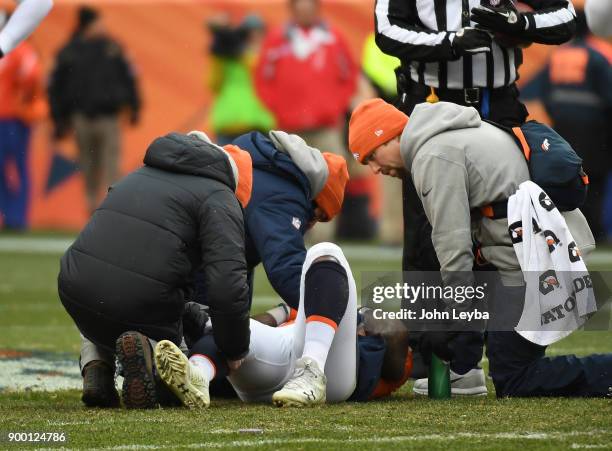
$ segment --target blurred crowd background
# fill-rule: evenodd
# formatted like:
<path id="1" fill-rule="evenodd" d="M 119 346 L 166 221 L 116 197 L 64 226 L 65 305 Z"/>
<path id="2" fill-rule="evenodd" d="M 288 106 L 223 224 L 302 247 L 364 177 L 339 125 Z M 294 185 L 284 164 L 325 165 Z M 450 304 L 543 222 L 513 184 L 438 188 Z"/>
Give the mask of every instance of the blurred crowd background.
<path id="1" fill-rule="evenodd" d="M 375 240 L 390 245 L 402 243 L 401 182 L 373 175 L 355 163 L 347 148 L 346 122 L 354 105 L 367 98 L 381 97 L 392 103 L 396 93 L 394 69 L 400 62 L 380 52 L 373 39 L 373 0 L 159 0 L 155 1 L 125 0 L 79 2 L 68 0 L 55 0 L 55 8 L 31 38 L 0 62 L 0 230 L 19 231 L 34 229 L 79 230 L 113 181 L 142 164 L 143 153 L 154 138 L 172 131 L 204 130 L 221 145 L 248 131 L 278 129 L 301 135 L 310 145 L 346 156 L 351 177 L 342 214 L 335 222 L 315 228 L 313 239 Z M 532 46 L 526 50 L 519 85 L 532 117 L 552 125 L 579 151 L 591 180 L 589 199 L 585 212 L 600 243 L 612 238 L 612 40 L 593 37 L 580 17 L 577 39 L 561 47 Z M 0 0 L 0 28 L 14 7 L 14 1 Z M 573 1 L 578 9 L 583 1 Z"/>

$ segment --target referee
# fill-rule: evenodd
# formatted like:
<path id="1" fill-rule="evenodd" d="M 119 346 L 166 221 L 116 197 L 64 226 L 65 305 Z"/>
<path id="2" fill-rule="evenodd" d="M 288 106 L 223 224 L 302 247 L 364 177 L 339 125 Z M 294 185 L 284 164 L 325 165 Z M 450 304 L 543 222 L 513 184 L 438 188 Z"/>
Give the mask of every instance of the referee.
<path id="1" fill-rule="evenodd" d="M 383 52 L 398 57 L 401 61 L 398 76 L 401 107 L 408 115 L 416 104 L 433 98 L 478 108 L 482 117 L 511 126 L 523 123 L 527 115 L 525 107 L 520 103 L 515 82 L 518 78 L 518 69 L 522 62 L 522 49 L 516 45 L 534 42 L 545 44 L 561 44 L 571 39 L 575 30 L 575 12 L 570 0 L 524 0 L 534 8 L 534 12 L 519 12 L 510 0 L 400 0 L 377 0 L 375 12 L 376 30 L 376 42 Z"/>
<path id="2" fill-rule="evenodd" d="M 533 42 L 545 44 L 561 44 L 571 39 L 575 30 L 575 10 L 570 0 L 522 0 L 534 10 L 530 12 L 519 11 L 512 0 L 376 0 L 375 12 L 376 42 L 382 51 L 400 59 L 401 65 L 396 71 L 399 96 L 395 105 L 409 116 L 415 105 L 424 102 L 446 101 L 476 108 L 484 118 L 509 126 L 514 126 L 525 122 L 528 112 L 519 99 L 519 93 L 515 83 L 522 60 L 522 48 Z M 403 270 L 439 271 L 440 267 L 431 240 L 431 229 L 410 177 L 403 178 L 403 206 L 404 228 Z M 483 335 L 475 333 L 463 333 L 454 339 L 452 345 L 455 357 L 451 363 L 453 393 L 472 394 L 486 394 L 484 374 L 478 366 L 482 356 Z M 415 381 L 415 392 L 427 394 L 427 379 Z M 436 334 L 423 334 L 422 340 L 426 339 Z"/>

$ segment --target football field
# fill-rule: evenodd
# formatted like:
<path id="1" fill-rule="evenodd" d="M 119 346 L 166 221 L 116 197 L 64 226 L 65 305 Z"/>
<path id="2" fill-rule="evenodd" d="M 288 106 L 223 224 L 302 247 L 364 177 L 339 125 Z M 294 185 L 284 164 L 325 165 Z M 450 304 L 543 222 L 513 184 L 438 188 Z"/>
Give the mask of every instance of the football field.
<path id="1" fill-rule="evenodd" d="M 486 397 L 438 401 L 414 397 L 409 383 L 388 400 L 368 403 L 346 403 L 306 409 L 279 409 L 269 405 L 245 405 L 235 401 L 213 401 L 211 408 L 201 413 L 176 408 L 140 411 L 85 409 L 80 400 L 80 378 L 78 367 L 79 334 L 57 298 L 56 282 L 61 252 L 70 241 L 70 237 L 29 235 L 21 236 L 1 235 L 0 240 L 0 449 L 103 449 L 107 450 L 225 448 L 286 449 L 513 449 L 612 449 L 612 399 L 496 399 L 489 380 L 490 395 Z M 344 248 L 359 286 L 363 271 L 398 270 L 400 263 L 400 250 L 347 244 Z M 612 331 L 578 332 L 549 348 L 549 354 L 574 353 L 580 355 L 612 351 Z M 278 302 L 261 271 L 257 275 L 254 309 L 256 313 Z M 66 439 L 60 442 L 10 443 L 7 434 L 16 432 L 59 433 Z M 594 269 L 612 269 L 612 252 L 603 249 L 596 254 Z"/>

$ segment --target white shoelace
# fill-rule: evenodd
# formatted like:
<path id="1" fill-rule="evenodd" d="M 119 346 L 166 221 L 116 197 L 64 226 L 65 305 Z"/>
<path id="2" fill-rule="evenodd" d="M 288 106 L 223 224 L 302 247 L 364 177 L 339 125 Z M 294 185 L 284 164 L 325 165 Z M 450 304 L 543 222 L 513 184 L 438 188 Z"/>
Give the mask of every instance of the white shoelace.
<path id="1" fill-rule="evenodd" d="M 305 363 L 303 367 L 300 366 L 295 369 L 293 376 L 286 384 L 284 388 L 294 390 L 304 390 L 312 387 L 311 379 L 318 379 L 318 377 L 311 367 L 310 363 Z"/>

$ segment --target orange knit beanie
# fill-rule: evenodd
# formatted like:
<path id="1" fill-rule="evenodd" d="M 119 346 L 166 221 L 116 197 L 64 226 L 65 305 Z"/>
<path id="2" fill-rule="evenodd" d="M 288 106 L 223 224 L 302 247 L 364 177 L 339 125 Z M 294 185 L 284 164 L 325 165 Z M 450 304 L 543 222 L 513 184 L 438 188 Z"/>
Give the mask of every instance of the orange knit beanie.
<path id="1" fill-rule="evenodd" d="M 364 101 L 359 104 L 352 113 L 349 125 L 349 147 L 355 159 L 364 165 L 364 160 L 374 149 L 401 134 L 409 120 L 408 116 L 393 106 L 379 98 Z"/>

